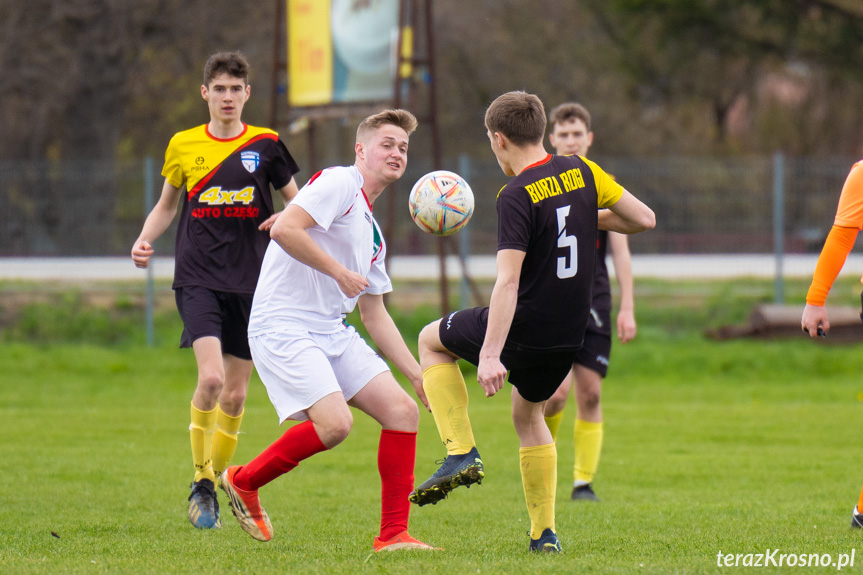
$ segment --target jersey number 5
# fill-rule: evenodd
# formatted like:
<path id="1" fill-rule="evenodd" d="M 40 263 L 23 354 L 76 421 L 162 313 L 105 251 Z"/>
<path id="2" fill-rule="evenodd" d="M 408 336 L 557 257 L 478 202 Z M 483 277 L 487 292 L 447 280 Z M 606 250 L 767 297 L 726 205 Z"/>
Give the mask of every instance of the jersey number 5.
<path id="1" fill-rule="evenodd" d="M 570 206 L 562 206 L 556 210 L 558 227 L 558 237 L 557 246 L 560 248 L 569 248 L 569 256 L 562 256 L 557 258 L 557 276 L 562 279 L 572 278 L 576 275 L 578 266 L 577 259 L 577 238 L 574 236 L 566 235 L 566 218 L 569 214 L 570 210 Z"/>

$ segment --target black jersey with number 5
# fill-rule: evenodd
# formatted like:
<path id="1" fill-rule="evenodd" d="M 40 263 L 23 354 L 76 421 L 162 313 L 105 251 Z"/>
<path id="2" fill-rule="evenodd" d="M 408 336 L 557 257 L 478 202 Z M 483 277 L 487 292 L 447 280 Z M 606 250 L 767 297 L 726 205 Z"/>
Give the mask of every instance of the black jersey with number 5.
<path id="1" fill-rule="evenodd" d="M 525 252 L 519 283 L 518 298 L 508 340 L 529 349 L 550 351 L 575 349 L 581 345 L 590 310 L 596 253 L 597 209 L 616 204 L 624 190 L 596 164 L 582 157 L 548 155 L 544 160 L 529 166 L 516 176 L 499 192 L 497 200 L 498 222 L 498 250 L 511 249 Z"/>

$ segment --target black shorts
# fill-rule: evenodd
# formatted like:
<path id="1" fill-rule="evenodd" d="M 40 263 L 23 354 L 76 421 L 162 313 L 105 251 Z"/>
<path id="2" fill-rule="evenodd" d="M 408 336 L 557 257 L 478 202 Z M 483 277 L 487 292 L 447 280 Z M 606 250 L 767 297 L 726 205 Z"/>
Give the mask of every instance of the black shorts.
<path id="1" fill-rule="evenodd" d="M 574 362 L 600 374 L 603 378 L 607 375 L 609 359 L 612 345 L 611 334 L 611 310 L 596 310 L 592 308 L 585 333 L 583 346 L 579 351 Z"/>
<path id="2" fill-rule="evenodd" d="M 501 354 L 501 362 L 509 371 L 508 381 L 518 389 L 519 394 L 526 400 L 536 403 L 547 400 L 559 386 L 569 371 L 576 355 L 576 349 L 543 351 L 513 343 L 508 339 Z M 474 365 L 478 365 L 479 353 L 484 341 L 488 319 L 488 307 L 463 310 L 453 313 L 440 320 L 439 333 L 440 339 L 446 349 Z"/>
<path id="3" fill-rule="evenodd" d="M 180 344 L 181 348 L 192 347 L 193 342 L 203 337 L 212 336 L 218 338 L 222 345 L 222 352 L 246 360 L 252 359 L 248 343 L 248 325 L 253 295 L 215 291 L 199 286 L 188 286 L 175 289 L 175 301 L 184 326 Z"/>

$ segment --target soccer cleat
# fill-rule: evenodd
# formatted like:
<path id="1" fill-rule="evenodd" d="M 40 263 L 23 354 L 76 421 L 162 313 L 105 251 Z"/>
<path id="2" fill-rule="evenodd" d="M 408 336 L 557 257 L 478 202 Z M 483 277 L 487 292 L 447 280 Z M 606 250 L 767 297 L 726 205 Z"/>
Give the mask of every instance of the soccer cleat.
<path id="1" fill-rule="evenodd" d="M 189 498 L 189 505 L 188 516 L 190 521 L 196 528 L 203 529 L 216 529 L 221 528 L 219 509 L 214 482 L 208 479 L 202 479 L 191 484 L 191 492 Z"/>
<path id="2" fill-rule="evenodd" d="M 855 506 L 852 515 L 851 527 L 856 529 L 863 528 L 863 514 L 859 513 L 857 506 Z"/>
<path id="3" fill-rule="evenodd" d="M 547 528 L 542 533 L 539 539 L 531 539 L 529 546 L 529 551 L 532 552 L 557 553 L 562 553 L 562 548 L 556 535 L 551 528 Z"/>
<path id="4" fill-rule="evenodd" d="M 480 484 L 484 476 L 484 466 L 475 446 L 467 454 L 448 455 L 442 463 L 441 467 L 427 480 L 418 486 L 409 496 L 409 500 L 419 506 L 434 504 L 447 497 L 448 493 L 457 487 L 462 486 L 469 486 L 475 483 Z"/>
<path id="5" fill-rule="evenodd" d="M 245 491 L 238 488 L 233 484 L 233 479 L 240 466 L 231 466 L 223 472 L 220 479 L 220 486 L 227 493 L 232 511 L 239 522 L 242 529 L 255 539 L 262 541 L 268 541 L 272 539 L 273 533 L 272 525 L 266 512 L 260 505 L 258 491 Z"/>
<path id="6" fill-rule="evenodd" d="M 576 501 L 576 500 L 591 501 L 600 501 L 592 488 L 592 484 L 588 483 L 575 486 L 572 491 L 571 496 L 571 500 Z"/>
<path id="7" fill-rule="evenodd" d="M 386 541 L 382 541 L 377 537 L 375 537 L 373 547 L 375 552 L 386 551 L 393 551 L 405 549 L 432 550 L 442 550 L 439 548 L 433 547 L 414 538 L 405 530 Z"/>

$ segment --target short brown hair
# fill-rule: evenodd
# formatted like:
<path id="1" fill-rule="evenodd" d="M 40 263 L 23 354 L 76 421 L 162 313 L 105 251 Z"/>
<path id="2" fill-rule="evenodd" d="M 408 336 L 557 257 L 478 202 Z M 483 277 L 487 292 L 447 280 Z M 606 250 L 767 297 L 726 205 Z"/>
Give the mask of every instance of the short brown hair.
<path id="1" fill-rule="evenodd" d="M 409 111 L 402 109 L 388 109 L 365 118 L 359 125 L 357 130 L 356 141 L 359 142 L 363 141 L 374 131 L 384 125 L 394 125 L 403 129 L 409 135 L 417 128 L 418 122 L 415 116 Z"/>
<path id="2" fill-rule="evenodd" d="M 546 125 L 546 118 L 544 108 L 540 99 L 535 95 L 520 91 L 512 91 L 504 94 L 495 99 L 486 111 L 485 120 L 485 126 L 491 133 L 498 132 L 504 135 L 514 144 L 518 146 L 541 143 L 544 136 Z"/>
<path id="3" fill-rule="evenodd" d="M 587 109 L 581 104 L 573 102 L 568 102 L 559 105 L 550 112 L 549 121 L 552 126 L 566 121 L 580 119 L 585 125 L 588 132 L 591 132 L 591 116 Z"/>
<path id="4" fill-rule="evenodd" d="M 211 55 L 206 62 L 204 70 L 204 84 L 208 86 L 217 76 L 224 74 L 234 78 L 239 78 L 243 80 L 245 84 L 248 84 L 250 66 L 244 55 L 238 51 L 231 52 L 221 52 Z"/>

